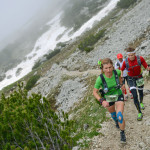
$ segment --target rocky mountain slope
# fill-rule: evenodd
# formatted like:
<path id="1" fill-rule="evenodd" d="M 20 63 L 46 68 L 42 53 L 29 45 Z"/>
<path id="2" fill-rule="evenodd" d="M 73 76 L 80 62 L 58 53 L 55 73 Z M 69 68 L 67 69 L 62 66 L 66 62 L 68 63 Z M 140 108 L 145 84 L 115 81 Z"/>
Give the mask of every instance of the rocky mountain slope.
<path id="1" fill-rule="evenodd" d="M 117 53 L 121 53 L 126 56 L 124 49 L 130 45 L 134 46 L 137 50 L 137 54 L 141 55 L 145 57 L 148 63 L 150 63 L 150 17 L 149 13 L 150 7 L 150 0 L 141 0 L 132 8 L 122 11 L 115 17 L 120 19 L 113 20 L 113 18 L 108 21 L 107 27 L 107 31 L 104 38 L 97 43 L 96 44 L 94 50 L 88 53 L 82 52 L 78 49 L 76 45 L 72 44 L 77 42 L 74 41 L 66 47 L 67 50 L 61 53 L 53 59 L 55 63 L 48 63 L 41 67 L 35 74 L 39 71 L 42 75 L 36 84 L 28 93 L 41 93 L 44 97 L 50 98 L 54 100 L 54 104 L 57 108 L 57 110 L 62 110 L 68 113 L 72 109 L 76 108 L 87 95 L 87 93 L 92 96 L 92 91 L 91 87 L 93 87 L 97 76 L 101 73 L 97 65 L 98 59 L 102 58 L 109 57 L 115 62 Z M 92 140 L 90 149 L 114 150 L 125 149 L 142 149 L 144 150 L 149 149 L 150 145 L 150 133 L 148 129 L 150 124 L 149 113 L 149 100 L 150 96 L 149 94 L 145 97 L 144 102 L 146 105 L 146 109 L 142 112 L 144 112 L 144 116 L 143 121 L 137 122 L 136 118 L 137 114 L 133 104 L 132 100 L 128 100 L 125 105 L 125 110 L 126 130 L 128 143 L 124 146 L 119 144 L 119 131 L 112 126 L 114 126 L 113 121 L 109 119 L 101 125 L 102 127 L 98 132 L 102 133 L 104 136 L 99 135 L 94 137 Z M 71 119 L 76 114 L 70 114 Z M 149 89 L 148 84 L 145 88 Z M 93 83 L 88 81 L 94 80 Z M 81 112 L 78 109 L 77 112 Z M 110 129 L 114 128 L 113 131 Z M 92 85 L 88 84 L 92 83 Z"/>
<path id="2" fill-rule="evenodd" d="M 114 62 L 116 58 L 116 54 L 121 52 L 125 55 L 124 49 L 131 43 L 136 49 L 138 54 L 144 56 L 147 60 L 148 64 L 150 62 L 149 58 L 150 50 L 150 15 L 149 17 L 150 1 L 148 0 L 143 0 L 136 5 L 133 9 L 129 10 L 116 22 L 109 28 L 107 30 L 107 34 L 104 36 L 108 38 L 106 39 L 101 46 L 100 43 L 96 44 L 95 49 L 88 54 L 77 50 L 66 59 L 59 63 L 55 63 L 47 72 L 38 82 L 37 86 L 29 92 L 36 92 L 40 91 L 43 96 L 48 96 L 52 91 L 57 89 L 57 94 L 53 97 L 55 97 L 56 103 L 58 110 L 62 109 L 66 112 L 68 112 L 70 108 L 75 107 L 75 103 L 79 103 L 84 98 L 85 94 L 89 89 L 89 85 L 86 81 L 87 78 L 91 76 L 98 76 L 100 72 L 97 66 L 97 62 L 99 58 L 110 57 Z M 99 135 L 94 137 L 92 141 L 90 149 L 114 150 L 118 149 L 131 149 L 133 150 L 137 149 L 141 149 L 145 150 L 150 148 L 150 136 L 149 127 L 150 123 L 149 114 L 149 101 L 150 95 L 146 95 L 144 101 L 145 106 L 146 104 L 146 109 L 143 111 L 144 115 L 143 121 L 139 122 L 136 121 L 137 113 L 135 107 L 132 100 L 130 98 L 125 104 L 125 117 L 126 123 L 127 145 L 120 145 L 119 140 L 119 132 L 114 127 L 113 121 L 111 119 L 103 123 L 101 129 L 98 131 L 103 134 L 103 136 Z M 149 85 L 145 87 L 149 90 Z M 92 90 L 90 93 L 92 94 Z M 112 127 L 114 130 L 112 131 Z"/>
<path id="3" fill-rule="evenodd" d="M 107 29 L 108 31 L 105 37 L 110 37 L 104 41 L 102 45 L 98 44 L 96 45 L 94 50 L 88 53 L 80 52 L 79 50 L 75 50 L 75 52 L 65 59 L 58 63 L 53 64 L 51 68 L 41 77 L 37 84 L 30 92 L 40 92 L 42 95 L 47 97 L 54 89 L 59 89 L 58 95 L 55 96 L 56 102 L 60 107 L 60 110 L 67 107 L 63 105 L 66 105 L 69 101 L 68 97 L 72 97 L 71 99 L 71 103 L 77 102 L 82 96 L 83 99 L 84 92 L 88 89 L 88 85 L 86 88 L 85 85 L 84 80 L 88 77 L 88 73 L 84 74 L 68 73 L 68 72 L 73 71 L 85 71 L 93 68 L 97 68 L 97 62 L 99 58 L 110 57 L 114 62 L 116 58 L 116 54 L 121 52 L 125 55 L 124 49 L 131 43 L 135 41 L 139 38 L 140 41 L 142 35 L 144 39 L 136 48 L 137 50 L 137 54 L 144 56 L 148 56 L 150 53 L 150 36 L 149 32 L 150 28 L 150 19 L 149 12 L 150 2 L 147 0 L 143 0 L 137 4 L 133 9 L 127 11 L 127 12 L 121 19 L 114 23 L 111 27 Z M 70 106 L 68 105 L 66 110 L 64 111 L 69 110 Z M 69 80 L 63 78 L 67 75 Z M 73 92 L 70 92 L 70 86 Z M 72 79 L 72 74 L 74 76 Z M 78 87 L 77 89 L 76 84 Z M 63 91 L 61 90 L 66 89 Z"/>

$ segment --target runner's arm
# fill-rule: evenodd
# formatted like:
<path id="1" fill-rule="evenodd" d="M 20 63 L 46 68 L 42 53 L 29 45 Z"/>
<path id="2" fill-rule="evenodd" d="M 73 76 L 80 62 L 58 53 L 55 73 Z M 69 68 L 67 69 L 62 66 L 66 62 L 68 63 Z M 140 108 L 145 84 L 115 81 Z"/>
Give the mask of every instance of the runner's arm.
<path id="1" fill-rule="evenodd" d="M 100 97 L 98 93 L 99 91 L 99 90 L 95 88 L 93 89 L 93 93 L 94 97 L 102 104 L 102 106 L 106 108 L 107 107 L 109 107 L 109 102 L 108 102 L 105 100 L 101 101 L 103 102 L 101 103 L 100 100 L 102 97 Z"/>
<path id="2" fill-rule="evenodd" d="M 140 56 L 141 64 L 142 64 L 144 68 L 148 70 L 149 66 L 148 68 L 148 65 L 145 60 L 142 56 Z"/>
<path id="3" fill-rule="evenodd" d="M 100 91 L 98 89 L 94 88 L 93 90 L 93 94 L 95 98 L 99 101 L 100 97 L 101 98 L 98 93 Z"/>
<path id="4" fill-rule="evenodd" d="M 125 61 L 124 61 L 120 70 L 121 70 L 121 77 L 123 77 L 123 71 L 125 70 L 126 66 Z"/>
<path id="5" fill-rule="evenodd" d="M 121 69 L 121 78 L 123 78 L 123 71 Z"/>
<path id="6" fill-rule="evenodd" d="M 119 78 L 120 85 L 123 85 L 123 81 L 121 75 Z"/>
<path id="7" fill-rule="evenodd" d="M 122 92 L 124 93 L 125 89 L 125 85 L 123 83 L 123 79 L 120 75 L 119 80 L 121 87 Z M 122 72 L 122 71 L 121 70 L 121 72 Z"/>

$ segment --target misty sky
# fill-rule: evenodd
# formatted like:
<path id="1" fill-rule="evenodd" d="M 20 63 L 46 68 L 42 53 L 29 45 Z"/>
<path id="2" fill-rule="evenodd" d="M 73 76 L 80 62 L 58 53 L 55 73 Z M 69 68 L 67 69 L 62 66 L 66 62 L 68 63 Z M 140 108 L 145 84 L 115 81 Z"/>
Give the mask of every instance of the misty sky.
<path id="1" fill-rule="evenodd" d="M 7 37 L 12 33 L 16 31 L 17 31 L 18 28 L 22 26 L 33 16 L 41 9 L 47 5 L 50 1 L 53 3 L 53 0 L 4 0 L 0 0 L 0 41 Z M 54 0 L 55 1 L 57 0 Z"/>

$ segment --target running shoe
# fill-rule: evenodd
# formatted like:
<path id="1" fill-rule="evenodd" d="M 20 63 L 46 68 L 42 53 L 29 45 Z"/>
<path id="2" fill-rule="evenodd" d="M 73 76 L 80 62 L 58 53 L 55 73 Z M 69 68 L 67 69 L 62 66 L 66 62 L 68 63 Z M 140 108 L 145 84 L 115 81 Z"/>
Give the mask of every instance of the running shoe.
<path id="1" fill-rule="evenodd" d="M 124 131 L 121 131 L 120 134 L 120 142 L 122 143 L 126 143 L 126 137 Z"/>
<path id="2" fill-rule="evenodd" d="M 142 113 L 138 113 L 138 115 L 137 120 L 140 121 L 141 121 L 143 117 Z"/>
<path id="3" fill-rule="evenodd" d="M 140 103 L 140 106 L 143 111 L 145 108 L 143 103 Z"/>

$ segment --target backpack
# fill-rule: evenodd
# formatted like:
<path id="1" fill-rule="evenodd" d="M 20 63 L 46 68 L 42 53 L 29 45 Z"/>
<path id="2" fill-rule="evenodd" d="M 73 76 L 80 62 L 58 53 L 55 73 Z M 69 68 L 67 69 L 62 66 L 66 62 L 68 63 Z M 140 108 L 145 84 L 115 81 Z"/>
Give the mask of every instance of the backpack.
<path id="1" fill-rule="evenodd" d="M 116 65 L 120 68 L 119 69 L 121 68 L 120 63 L 117 61 Z"/>
<path id="2" fill-rule="evenodd" d="M 100 77 L 102 81 L 104 88 L 104 90 L 100 89 L 99 92 L 101 93 L 102 97 L 105 96 L 103 95 L 109 91 L 107 84 L 103 75 L 104 74 L 100 74 Z M 118 75 L 116 70 L 113 70 L 113 71 L 115 75 L 115 78 L 117 85 L 118 90 L 120 88 L 120 84 Z"/>
<path id="3" fill-rule="evenodd" d="M 137 66 L 141 66 L 141 62 L 140 57 L 141 56 L 137 55 L 137 59 L 138 65 L 132 66 L 133 67 Z M 129 65 L 128 58 L 125 59 L 126 69 L 128 70 L 129 69 Z"/>

